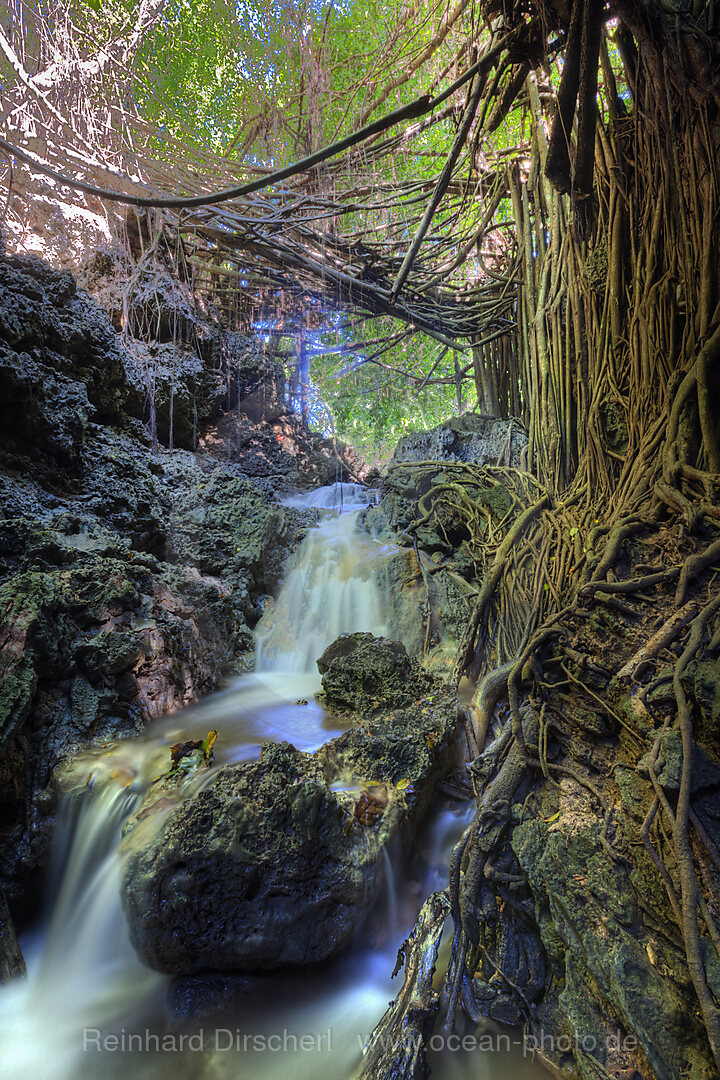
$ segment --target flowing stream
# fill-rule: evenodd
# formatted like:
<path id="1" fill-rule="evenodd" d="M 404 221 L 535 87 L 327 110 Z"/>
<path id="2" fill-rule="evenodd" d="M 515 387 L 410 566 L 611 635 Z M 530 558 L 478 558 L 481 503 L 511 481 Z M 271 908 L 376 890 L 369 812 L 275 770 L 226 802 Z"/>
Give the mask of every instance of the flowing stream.
<path id="1" fill-rule="evenodd" d="M 0 989 L 0 1076 L 9 1080 L 95 1080 L 130 1075 L 147 1080 L 350 1080 L 366 1038 L 400 987 L 390 979 L 398 947 L 409 931 L 425 896 L 446 884 L 450 853 L 473 814 L 469 804 L 448 803 L 438 806 L 423 830 L 411 876 L 395 871 L 392 853 L 385 855 L 385 882 L 375 915 L 361 940 L 340 957 L 311 969 L 294 969 L 278 975 L 219 980 L 236 991 L 227 1015 L 205 1021 L 196 1008 L 194 1025 L 187 1022 L 186 1004 L 208 985 L 201 977 L 177 982 L 143 967 L 130 945 L 119 897 L 122 822 L 136 809 L 151 779 L 167 766 L 169 746 L 179 739 L 203 738 L 211 727 L 218 730 L 215 766 L 257 757 L 261 743 L 286 739 L 302 750 L 313 750 L 340 733 L 311 698 L 320 685 L 315 660 L 341 632 L 389 633 L 373 570 L 385 551 L 356 527 L 357 515 L 367 503 L 364 491 L 355 485 L 337 484 L 291 500 L 293 505 L 316 509 L 320 517 L 292 561 L 280 594 L 258 624 L 256 672 L 239 678 L 201 704 L 156 722 L 140 737 L 89 750 L 74 763 L 68 774 L 77 791 L 60 808 L 48 880 L 47 914 L 38 930 L 22 939 L 29 976 Z M 518 1032 L 500 1033 L 490 1025 L 467 1030 L 476 1039 L 471 1049 L 432 1052 L 433 1076 L 440 1080 L 531 1080 L 548 1075 L 524 1053 Z M 216 767 L 188 784 L 212 784 Z"/>

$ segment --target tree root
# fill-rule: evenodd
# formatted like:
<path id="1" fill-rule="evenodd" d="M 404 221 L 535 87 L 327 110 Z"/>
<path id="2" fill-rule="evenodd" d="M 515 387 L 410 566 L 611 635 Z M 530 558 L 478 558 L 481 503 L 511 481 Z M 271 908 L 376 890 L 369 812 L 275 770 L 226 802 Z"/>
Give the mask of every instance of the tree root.
<path id="1" fill-rule="evenodd" d="M 440 997 L 433 988 L 433 979 L 440 941 L 447 916 L 450 911 L 450 901 L 446 891 L 431 895 L 423 905 L 412 933 L 400 949 L 394 975 L 405 961 L 405 976 L 403 985 L 397 997 L 374 1030 L 363 1052 L 363 1060 L 354 1080 L 427 1080 L 429 1069 L 425 1054 L 425 1045 L 431 1034 L 440 1005 Z"/>

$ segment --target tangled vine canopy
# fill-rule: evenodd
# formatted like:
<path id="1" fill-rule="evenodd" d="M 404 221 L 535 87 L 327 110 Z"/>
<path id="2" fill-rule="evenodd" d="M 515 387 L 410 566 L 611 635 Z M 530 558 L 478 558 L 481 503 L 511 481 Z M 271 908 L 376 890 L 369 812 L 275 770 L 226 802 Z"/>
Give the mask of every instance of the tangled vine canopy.
<path id="1" fill-rule="evenodd" d="M 232 3 L 222 0 L 113 0 L 52 5 L 11 0 L 1 29 L 4 174 L 9 219 L 22 217 L 30 177 L 53 194 L 105 207 L 121 234 L 138 217 L 137 276 L 170 266 L 236 328 L 256 331 L 289 367 L 305 409 L 308 384 L 319 386 L 343 434 L 387 432 L 411 418 L 423 422 L 471 406 L 481 413 L 519 420 L 530 436 L 525 469 L 508 481 L 514 512 L 500 516 L 477 501 L 498 476 L 463 466 L 427 486 L 419 507 L 425 521 L 449 506 L 464 516 L 484 578 L 452 675 L 500 671 L 509 698 L 517 768 L 553 769 L 523 733 L 528 708 L 547 730 L 549 705 L 541 666 L 573 618 L 596 603 L 625 619 L 648 587 L 670 589 L 681 617 L 661 628 L 662 644 L 679 643 L 672 678 L 676 707 L 656 736 L 674 724 L 682 736 L 685 765 L 675 806 L 660 788 L 642 836 L 667 886 L 710 1045 L 720 1063 L 720 1005 L 709 988 L 704 959 L 707 943 L 720 950 L 717 909 L 698 873 L 697 847 L 706 843 L 691 810 L 693 724 L 682 675 L 697 652 L 720 642 L 720 596 L 711 580 L 688 602 L 688 591 L 720 557 L 720 6 L 712 0 L 458 0 Z M 618 581 L 614 572 L 629 536 L 645 536 L 675 521 L 679 539 L 663 565 Z M 480 933 L 470 907 L 461 909 L 453 893 L 456 933 L 448 993 L 455 1008 L 470 944 Z M 483 874 L 479 843 L 456 856 L 467 891 Z M 610 859 L 621 859 L 609 815 L 604 838 Z M 660 855 L 659 821 L 672 839 Z"/>

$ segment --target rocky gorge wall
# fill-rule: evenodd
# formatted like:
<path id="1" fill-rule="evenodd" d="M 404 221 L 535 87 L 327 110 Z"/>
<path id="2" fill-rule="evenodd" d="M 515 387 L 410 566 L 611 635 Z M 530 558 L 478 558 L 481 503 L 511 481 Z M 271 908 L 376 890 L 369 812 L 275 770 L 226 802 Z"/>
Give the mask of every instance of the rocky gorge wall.
<path id="1" fill-rule="evenodd" d="M 377 1030 L 360 1074 L 361 1080 L 424 1075 L 416 1057 L 403 1058 L 399 1033 L 428 1039 L 444 1010 L 453 1009 L 458 1024 L 490 1021 L 523 1026 L 526 1038 L 554 1075 L 594 1080 L 708 1080 L 718 1074 L 702 1021 L 677 914 L 680 875 L 667 830 L 649 834 L 661 801 L 674 812 L 683 773 L 683 741 L 673 726 L 676 706 L 672 671 L 683 646 L 671 640 L 673 627 L 689 623 L 708 596 L 718 595 L 716 568 L 688 588 L 684 606 L 678 612 L 673 579 L 640 596 L 631 592 L 600 602 L 588 590 L 557 632 L 537 650 L 540 663 L 521 672 L 516 703 L 528 759 L 523 765 L 514 739 L 508 681 L 513 664 L 501 652 L 497 621 L 486 626 L 481 658 L 485 672 L 473 693 L 468 715 L 478 745 L 466 766 L 477 804 L 475 819 L 453 854 L 448 897 L 438 893 L 421 912 L 403 987 Z M 403 441 L 383 483 L 379 501 L 366 515 L 367 526 L 386 543 L 396 543 L 392 603 L 402 624 L 410 628 L 431 671 L 437 621 L 456 635 L 487 573 L 472 535 L 477 507 L 484 507 L 495 523 L 512 509 L 507 494 L 515 472 L 492 467 L 504 440 L 483 437 L 483 418 L 467 417 Z M 692 756 L 693 853 L 699 867 L 708 935 L 702 938 L 702 963 L 710 992 L 720 1001 L 720 965 L 713 925 L 720 914 L 720 728 L 720 636 L 717 625 L 700 655 L 686 667 L 681 684 L 691 712 L 695 743 Z M 696 541 L 675 525 L 651 523 L 619 546 L 612 582 L 636 581 L 690 558 Z M 430 978 L 448 902 L 454 920 L 453 959 L 440 996 Z M 443 615 L 443 583 L 459 588 L 454 622 Z M 511 452 L 522 455 L 522 437 Z"/>
<path id="2" fill-rule="evenodd" d="M 251 631 L 267 594 L 276 589 L 286 557 L 303 536 L 312 515 L 279 505 L 280 494 L 349 477 L 330 441 L 314 436 L 284 409 L 281 374 L 248 339 L 226 334 L 198 309 L 188 311 L 206 344 L 194 352 L 181 342 L 157 341 L 145 351 L 165 350 L 162 364 L 126 343 L 107 314 L 67 271 L 55 271 L 34 256 L 0 255 L 0 766 L 0 886 L 13 904 L 35 884 L 52 828 L 55 799 L 50 781 L 55 764 L 81 742 L 137 732 L 148 721 L 211 692 L 227 667 L 246 665 L 253 648 Z M 176 450 L 152 452 L 153 435 L 168 438 L 171 400 Z"/>

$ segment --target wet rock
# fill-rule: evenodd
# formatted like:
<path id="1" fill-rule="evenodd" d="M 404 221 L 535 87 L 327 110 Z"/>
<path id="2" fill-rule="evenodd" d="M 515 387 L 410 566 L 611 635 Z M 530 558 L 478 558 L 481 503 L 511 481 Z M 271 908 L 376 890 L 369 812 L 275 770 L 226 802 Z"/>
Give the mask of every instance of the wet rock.
<path id="1" fill-rule="evenodd" d="M 352 711 L 363 717 L 368 717 L 381 711 L 401 707 L 420 697 L 431 688 L 433 681 L 408 654 L 402 642 L 376 637 L 368 633 L 356 633 L 341 636 L 327 648 L 316 663 L 322 678 L 324 701 L 332 708 Z"/>
<path id="2" fill-rule="evenodd" d="M 124 903 L 134 946 L 148 963 L 163 971 L 190 973 L 205 970 L 267 969 L 322 960 L 346 945 L 366 914 L 368 901 L 376 894 L 381 873 L 378 856 L 382 843 L 398 826 L 401 797 L 389 804 L 377 831 L 367 830 L 352 818 L 353 800 L 331 790 L 318 759 L 283 743 L 264 747 L 260 761 L 223 769 L 213 787 L 189 799 L 162 830 L 155 842 L 137 852 L 130 849 L 124 883 Z"/>
<path id="3" fill-rule="evenodd" d="M 123 886 L 123 901 L 134 945 L 146 962 L 163 971 L 182 973 L 268 969 L 320 961 L 344 948 L 363 925 L 383 885 L 383 852 L 396 836 L 407 850 L 427 805 L 436 779 L 448 768 L 455 733 L 457 709 L 454 694 L 438 692 L 330 742 L 315 754 L 303 754 L 287 743 L 264 745 L 260 760 L 222 768 L 214 784 L 182 803 L 151 839 L 131 823 L 126 835 L 127 858 Z M 364 797 L 377 808 L 373 816 L 356 812 Z"/>
<path id="4" fill-rule="evenodd" d="M 430 431 L 405 436 L 399 441 L 392 460 L 396 462 L 449 460 L 471 462 L 480 465 L 491 465 L 502 464 L 520 468 L 523 452 L 527 446 L 527 437 L 517 422 L 512 420 L 500 420 L 467 413 L 462 416 L 449 420 Z"/>
<path id="5" fill-rule="evenodd" d="M 421 553 L 422 569 L 414 548 L 398 548 L 389 552 L 379 563 L 376 570 L 377 584 L 387 604 L 387 624 L 394 638 L 403 642 L 409 655 L 419 658 L 439 645 L 442 653 L 452 651 L 461 636 L 468 618 L 474 592 L 473 587 L 455 571 L 454 563 L 438 563 Z"/>
<path id="6" fill-rule="evenodd" d="M 400 548 L 377 567 L 376 574 L 377 585 L 387 603 L 387 624 L 395 639 L 403 642 L 410 656 L 416 657 L 422 655 L 426 633 L 426 592 L 420 567 L 414 550 L 410 548 Z"/>
<path id="7" fill-rule="evenodd" d="M 0 610 L 2 614 L 0 661 L 0 818 L 6 837 L 0 849 L 0 876 L 12 899 L 45 855 L 51 822 L 44 823 L 40 797 L 60 759 L 87 739 L 138 732 L 147 720 L 192 701 L 213 689 L 233 651 L 237 618 L 227 591 L 215 582 L 159 564 L 149 556 L 134 555 L 124 560 L 85 552 L 70 567 L 20 571 L 0 585 Z"/>
<path id="8" fill-rule="evenodd" d="M 409 542 L 409 535 L 404 535 L 406 530 L 415 520 L 415 511 L 417 499 L 413 490 L 407 491 L 404 484 L 397 484 L 385 478 L 381 483 L 379 500 L 376 505 L 369 507 L 364 516 L 365 526 L 372 536 L 381 541 L 405 544 Z"/>
<path id="9" fill-rule="evenodd" d="M 390 782 L 405 791 L 407 802 L 413 813 L 424 814 L 437 781 L 450 770 L 455 761 L 455 734 L 457 727 L 457 696 L 429 678 L 432 688 L 426 696 L 408 706 L 353 727 L 327 744 L 318 752 L 331 774 L 349 782 L 352 777 L 361 777 L 379 784 Z"/>
<path id="10" fill-rule="evenodd" d="M 16 935 L 9 909 L 2 890 L 0 890 L 0 984 L 22 975 L 26 973 L 25 962 Z"/>

